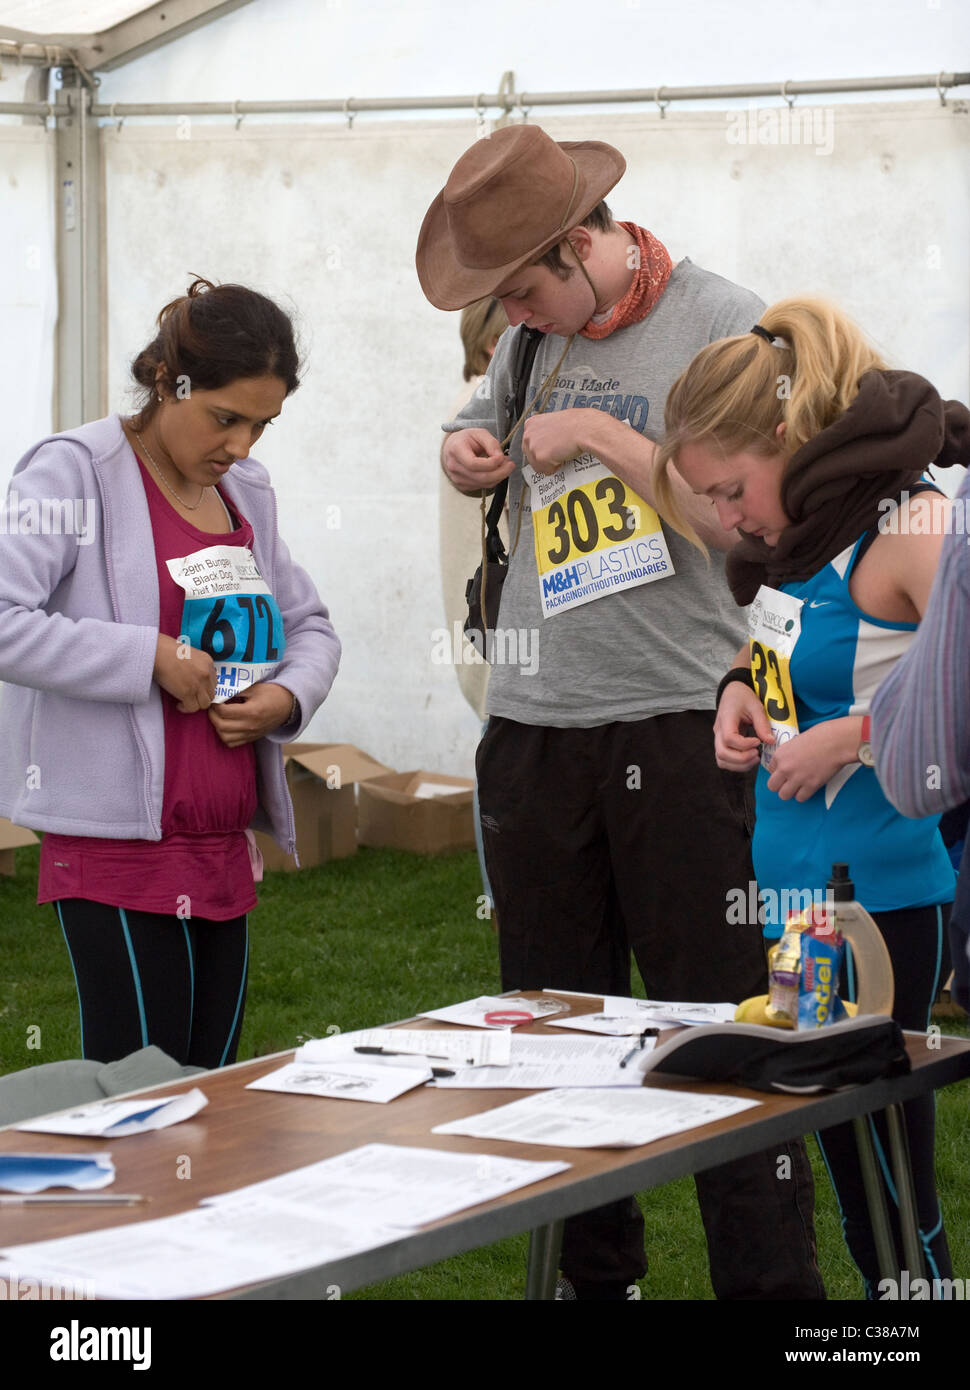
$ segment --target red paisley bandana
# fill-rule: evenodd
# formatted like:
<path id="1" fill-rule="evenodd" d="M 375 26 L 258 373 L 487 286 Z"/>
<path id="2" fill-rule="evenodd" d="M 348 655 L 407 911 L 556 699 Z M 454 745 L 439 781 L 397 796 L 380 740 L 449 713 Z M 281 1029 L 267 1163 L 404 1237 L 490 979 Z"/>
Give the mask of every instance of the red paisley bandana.
<path id="1" fill-rule="evenodd" d="M 621 222 L 617 224 L 630 234 L 636 244 L 635 275 L 629 290 L 613 307 L 608 316 L 598 323 L 592 318 L 580 332 L 585 338 L 598 340 L 645 318 L 660 298 L 669 279 L 673 266 L 670 256 L 663 244 L 647 230 L 629 222 Z"/>

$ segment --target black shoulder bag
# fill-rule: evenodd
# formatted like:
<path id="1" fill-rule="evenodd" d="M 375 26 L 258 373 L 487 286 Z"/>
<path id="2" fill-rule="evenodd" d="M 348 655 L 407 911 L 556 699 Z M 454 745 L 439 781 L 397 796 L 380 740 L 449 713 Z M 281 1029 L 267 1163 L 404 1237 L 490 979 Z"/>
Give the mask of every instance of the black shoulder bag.
<path id="1" fill-rule="evenodd" d="M 465 594 L 468 612 L 463 631 L 484 657 L 487 651 L 487 632 L 495 629 L 499 611 L 502 587 L 508 572 L 509 560 L 498 528 L 508 489 L 507 477 L 496 488 L 486 515 L 482 563 L 467 583 Z M 543 334 L 534 329 L 523 328 L 518 337 L 512 372 L 512 388 L 506 400 L 507 418 L 507 443 L 511 437 L 525 409 L 526 393 L 534 359 Z"/>

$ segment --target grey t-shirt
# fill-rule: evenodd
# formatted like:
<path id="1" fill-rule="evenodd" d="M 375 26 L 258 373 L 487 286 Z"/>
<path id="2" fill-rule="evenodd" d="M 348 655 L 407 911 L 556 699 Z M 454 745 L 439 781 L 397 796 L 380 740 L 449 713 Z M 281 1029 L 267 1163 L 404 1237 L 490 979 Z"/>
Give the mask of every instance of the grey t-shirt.
<path id="1" fill-rule="evenodd" d="M 536 726 L 587 727 L 691 709 L 713 709 L 717 683 L 730 665 L 745 634 L 744 616 L 727 589 L 722 556 L 712 551 L 710 561 L 669 527 L 663 527 L 675 574 L 542 618 L 528 487 L 523 486 L 520 430 L 509 450 L 518 467 L 509 479 L 510 535 L 514 542 L 521 512 L 521 527 L 503 590 L 498 626 L 501 635 L 489 683 L 488 713 Z M 757 296 L 685 260 L 675 266 L 662 297 L 644 320 L 598 341 L 577 336 L 558 375 L 546 409 L 598 408 L 626 420 L 651 440 L 663 434 L 663 403 L 676 378 L 700 349 L 713 340 L 748 331 L 757 322 L 764 304 Z M 503 439 L 517 330 L 507 331 L 499 342 L 484 384 L 447 430 L 480 427 Z M 549 334 L 539 345 L 526 398 L 530 400 L 558 360 L 565 340 Z"/>

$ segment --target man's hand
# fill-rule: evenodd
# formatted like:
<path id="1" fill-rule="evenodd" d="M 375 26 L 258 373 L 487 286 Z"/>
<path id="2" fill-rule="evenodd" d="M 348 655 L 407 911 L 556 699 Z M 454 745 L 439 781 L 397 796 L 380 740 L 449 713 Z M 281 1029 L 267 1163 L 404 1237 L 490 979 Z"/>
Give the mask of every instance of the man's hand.
<path id="1" fill-rule="evenodd" d="M 159 634 L 153 671 L 153 678 L 157 684 L 175 698 L 179 712 L 194 712 L 209 708 L 215 692 L 216 681 L 215 666 L 209 654 L 164 634 Z"/>
<path id="2" fill-rule="evenodd" d="M 254 741 L 278 728 L 288 721 L 294 697 L 287 688 L 272 682 L 262 682 L 254 685 L 247 691 L 228 702 L 212 705 L 208 710 L 208 715 L 222 742 L 229 747 L 238 747 Z"/>
<path id="3" fill-rule="evenodd" d="M 448 434 L 442 447 L 442 467 L 450 482 L 462 493 L 477 496 L 492 490 L 513 472 L 515 466 L 511 458 L 503 452 L 500 442 L 487 430 L 480 428 L 471 428 Z"/>
<path id="4" fill-rule="evenodd" d="M 523 457 L 537 472 L 548 475 L 556 472 L 559 468 L 585 451 L 579 433 L 590 411 L 571 409 L 532 416 L 524 423 L 522 439 Z"/>
<path id="5" fill-rule="evenodd" d="M 845 717 L 820 722 L 779 746 L 772 755 L 769 767 L 768 789 L 776 793 L 783 800 L 794 799 L 803 803 L 845 766 L 856 761 L 861 732 L 861 719 L 857 717 Z"/>
<path id="6" fill-rule="evenodd" d="M 552 474 L 566 462 L 585 452 L 594 456 L 650 506 L 655 506 L 651 481 L 656 444 L 624 421 L 594 407 L 550 412 L 529 418 L 524 426 L 523 447 L 525 459 L 540 473 Z M 684 515 L 704 542 L 716 550 L 728 550 L 737 542 L 737 532 L 725 532 L 718 522 L 709 499 L 696 497 L 677 472 L 668 467 L 668 474 Z"/>

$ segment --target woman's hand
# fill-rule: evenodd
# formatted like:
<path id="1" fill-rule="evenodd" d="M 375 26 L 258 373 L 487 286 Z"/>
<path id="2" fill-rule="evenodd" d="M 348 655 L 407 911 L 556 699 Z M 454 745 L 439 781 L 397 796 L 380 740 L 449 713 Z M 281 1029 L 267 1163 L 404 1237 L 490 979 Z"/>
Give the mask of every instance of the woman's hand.
<path id="1" fill-rule="evenodd" d="M 186 713 L 206 709 L 212 704 L 216 685 L 215 666 L 209 654 L 164 634 L 159 634 L 152 679 L 177 700 L 178 711 Z"/>
<path id="2" fill-rule="evenodd" d="M 764 709 L 754 690 L 740 681 L 732 681 L 725 688 L 718 706 L 714 727 L 716 762 L 721 769 L 744 773 L 757 766 L 760 759 L 760 743 L 773 744 L 774 740 L 772 728 Z"/>
<path id="3" fill-rule="evenodd" d="M 272 682 L 260 682 L 230 701 L 211 706 L 208 711 L 209 717 L 220 739 L 227 747 L 238 747 L 257 740 L 288 722 L 293 704 L 293 694 L 287 688 Z"/>
<path id="4" fill-rule="evenodd" d="M 784 800 L 794 799 L 803 803 L 845 766 L 856 761 L 861 735 L 861 717 L 843 717 L 816 724 L 775 749 L 769 764 L 768 788 Z"/>

